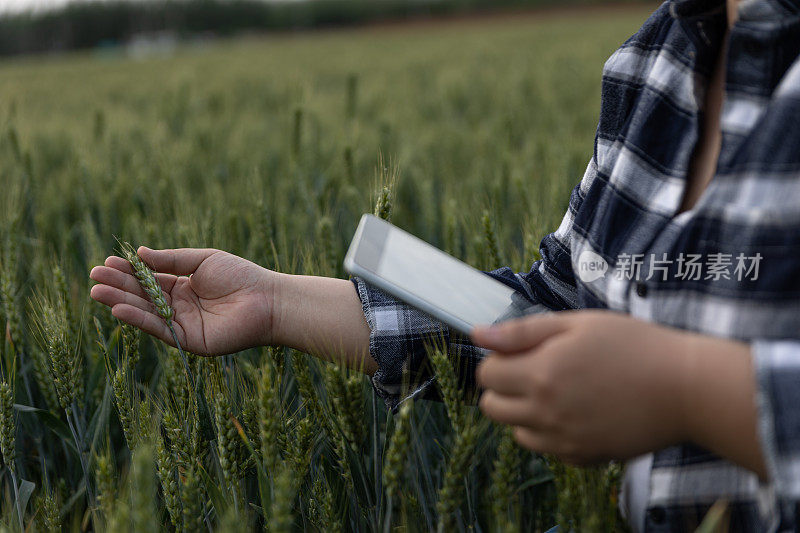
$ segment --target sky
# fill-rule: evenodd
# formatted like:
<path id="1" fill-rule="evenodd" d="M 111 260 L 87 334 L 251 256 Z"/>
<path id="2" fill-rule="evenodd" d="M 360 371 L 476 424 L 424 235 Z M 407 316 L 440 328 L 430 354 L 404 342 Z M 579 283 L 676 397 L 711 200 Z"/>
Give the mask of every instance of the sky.
<path id="1" fill-rule="evenodd" d="M 23 11 L 31 9 L 39 9 L 55 7 L 65 4 L 69 0 L 0 0 L 0 12 L 14 12 Z"/>
<path id="2" fill-rule="evenodd" d="M 62 6 L 72 0 L 0 0 L 0 13 L 16 12 L 32 10 L 38 10 L 49 9 Z M 275 0 L 266 0 L 269 1 L 277 1 Z M 95 0 L 99 2 L 103 0 Z"/>

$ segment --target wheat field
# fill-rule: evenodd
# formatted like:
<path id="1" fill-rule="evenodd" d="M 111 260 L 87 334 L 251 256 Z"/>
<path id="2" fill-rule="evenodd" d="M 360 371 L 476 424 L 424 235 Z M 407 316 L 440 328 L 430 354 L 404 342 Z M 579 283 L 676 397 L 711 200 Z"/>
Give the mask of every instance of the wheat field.
<path id="1" fill-rule="evenodd" d="M 593 149 L 602 63 L 648 16 L 646 7 L 564 11 L 442 23 L 410 24 L 189 43 L 168 54 L 133 58 L 116 49 L 0 62 L 0 322 L 4 330 L 0 368 L 1 525 L 3 530 L 58 531 L 298 531 L 545 531 L 559 522 L 578 531 L 616 529 L 617 464 L 579 470 L 516 447 L 506 430 L 492 425 L 457 394 L 443 394 L 445 402 L 417 400 L 393 415 L 377 400 L 364 376 L 284 348 L 270 347 L 209 360 L 188 355 L 188 373 L 177 351 L 116 322 L 109 312 L 89 299 L 89 269 L 120 249 L 117 239 L 151 247 L 216 247 L 279 271 L 344 277 L 341 260 L 361 214 L 374 210 L 388 184 L 392 222 L 484 270 L 503 264 L 524 272 L 537 257 L 538 240 L 556 228 Z M 444 388 L 455 377 L 446 357 L 430 354 Z"/>

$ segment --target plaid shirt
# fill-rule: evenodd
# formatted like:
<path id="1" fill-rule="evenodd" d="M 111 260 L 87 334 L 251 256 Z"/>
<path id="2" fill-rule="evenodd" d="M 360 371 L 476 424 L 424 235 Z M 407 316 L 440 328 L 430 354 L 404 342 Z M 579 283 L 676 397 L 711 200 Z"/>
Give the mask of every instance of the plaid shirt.
<path id="1" fill-rule="evenodd" d="M 645 525 L 646 531 L 683 531 L 695 528 L 713 502 L 728 499 L 732 530 L 760 531 L 797 529 L 800 498 L 800 58 L 800 0 L 743 0 L 730 36 L 724 101 L 721 115 L 722 145 L 716 174 L 693 209 L 679 213 L 690 161 L 703 119 L 704 93 L 727 26 L 723 0 L 671 0 L 663 4 L 608 60 L 604 66 L 600 118 L 592 157 L 581 182 L 572 192 L 569 208 L 559 228 L 541 241 L 541 258 L 529 272 L 517 274 L 506 268 L 489 273 L 529 299 L 532 312 L 587 308 L 606 308 L 628 313 L 639 319 L 750 343 L 758 388 L 759 436 L 769 473 L 768 483 L 760 483 L 756 475 L 690 443 L 654 452 Z M 474 370 L 484 353 L 429 317 L 354 279 L 371 332 L 370 351 L 380 367 L 373 379 L 376 390 L 392 408 L 407 394 L 431 394 L 432 377 L 426 361 L 425 338 L 442 331 L 454 357 L 457 352 L 465 385 L 472 386 Z M 608 266 L 605 275 L 593 280 L 588 264 Z"/>

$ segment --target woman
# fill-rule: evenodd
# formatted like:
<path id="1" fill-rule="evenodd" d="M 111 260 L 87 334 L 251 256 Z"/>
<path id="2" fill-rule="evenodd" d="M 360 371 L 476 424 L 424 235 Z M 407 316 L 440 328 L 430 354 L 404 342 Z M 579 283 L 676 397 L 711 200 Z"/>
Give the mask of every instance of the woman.
<path id="1" fill-rule="evenodd" d="M 696 526 L 710 505 L 722 497 L 728 501 L 732 530 L 795 530 L 800 494 L 800 186 L 800 2 L 788 0 L 671 0 L 662 5 L 605 64 L 601 112 L 593 156 L 559 229 L 541 241 L 542 258 L 524 275 L 503 269 L 490 273 L 530 300 L 532 316 L 502 325 L 474 330 L 471 341 L 448 337 L 450 350 L 483 390 L 479 406 L 490 418 L 515 426 L 516 439 L 524 446 L 581 464 L 607 459 L 629 460 L 623 493 L 629 521 L 636 531 L 685 530 Z M 322 356 L 334 355 L 372 375 L 376 389 L 391 407 L 428 387 L 423 341 L 444 326 L 361 282 L 335 279 L 278 274 L 219 250 L 159 250 L 139 249 L 142 258 L 160 272 L 160 281 L 171 299 L 180 342 L 193 353 L 216 355 L 265 344 L 286 345 Z M 170 334 L 147 301 L 124 260 L 113 256 L 92 271 L 92 298 L 112 307 L 113 315 L 171 343 Z M 410 391 L 400 386 L 409 377 L 414 385 Z"/>

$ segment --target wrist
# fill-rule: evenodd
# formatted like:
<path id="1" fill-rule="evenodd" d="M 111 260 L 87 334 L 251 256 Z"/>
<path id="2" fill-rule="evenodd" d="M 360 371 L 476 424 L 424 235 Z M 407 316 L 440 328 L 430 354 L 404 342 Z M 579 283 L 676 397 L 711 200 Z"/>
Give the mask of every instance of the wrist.
<path id="1" fill-rule="evenodd" d="M 351 281 L 341 279 L 312 276 L 269 273 L 273 276 L 271 293 L 272 307 L 271 334 L 267 344 L 287 346 L 322 358 L 339 360 L 352 367 L 371 374 L 377 368 L 368 354 L 370 331 L 365 319 L 361 303 Z"/>
<path id="2" fill-rule="evenodd" d="M 751 470 L 764 477 L 765 469 L 756 429 L 757 421 L 757 412 L 755 403 L 756 387 L 752 366 L 752 357 L 749 344 L 694 334 L 688 334 L 687 362 L 682 396 L 683 400 L 686 435 L 685 440 L 696 444 Z"/>
<path id="3" fill-rule="evenodd" d="M 693 396 L 693 374 L 694 352 L 692 335 L 680 330 L 651 325 L 646 337 L 646 346 L 651 346 L 648 356 L 643 361 L 648 361 L 644 395 L 652 400 L 652 409 L 650 419 L 655 425 L 651 428 L 655 444 L 665 447 L 689 441 L 693 430 L 693 410 L 695 403 Z"/>
<path id="4" fill-rule="evenodd" d="M 287 299 L 285 295 L 289 290 L 286 286 L 291 284 L 293 276 L 264 269 L 263 295 L 265 302 L 263 308 L 266 315 L 263 321 L 264 325 L 261 338 L 261 344 L 265 346 L 285 344 L 285 310 Z"/>
<path id="5" fill-rule="evenodd" d="M 677 442 L 697 442 L 698 412 L 699 407 L 697 393 L 698 385 L 702 386 L 702 380 L 697 380 L 699 370 L 698 365 L 701 354 L 700 337 L 694 334 L 685 332 L 678 332 L 679 339 L 675 344 L 675 349 L 672 357 L 676 362 L 674 366 L 675 389 L 677 398 L 676 407 L 677 411 L 676 426 L 676 432 Z"/>
<path id="6" fill-rule="evenodd" d="M 716 386 L 715 380 L 722 377 L 723 369 L 716 373 L 713 369 L 724 361 L 716 361 L 716 354 L 711 343 L 721 341 L 694 334 L 685 334 L 686 340 L 684 344 L 683 363 L 683 375 L 681 391 L 681 403 L 684 422 L 684 440 L 692 442 L 701 446 L 708 446 L 707 437 L 710 430 L 708 423 L 713 424 L 713 414 L 710 420 L 709 416 L 714 408 L 712 404 L 713 395 L 708 395 L 709 389 Z"/>

